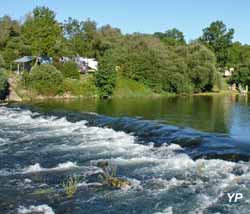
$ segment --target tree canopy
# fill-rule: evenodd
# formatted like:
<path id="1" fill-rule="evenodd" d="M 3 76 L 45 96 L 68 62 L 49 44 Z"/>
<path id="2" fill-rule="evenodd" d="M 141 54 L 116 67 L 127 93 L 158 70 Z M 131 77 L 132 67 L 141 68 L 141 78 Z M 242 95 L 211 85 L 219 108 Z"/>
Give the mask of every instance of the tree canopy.
<path id="1" fill-rule="evenodd" d="M 32 54 L 35 55 L 54 55 L 57 42 L 58 42 L 60 35 L 61 37 L 62 30 L 55 18 L 55 13 L 48 8 L 46 7 L 36 7 L 31 14 L 27 16 L 22 29 L 22 33 L 25 43 L 29 44 L 31 46 Z"/>
<path id="2" fill-rule="evenodd" d="M 230 28 L 231 29 L 227 29 L 226 25 L 221 21 L 216 21 L 211 23 L 209 27 L 203 29 L 203 34 L 200 39 L 202 42 L 214 52 L 217 58 L 217 62 L 219 66 L 223 68 L 227 65 L 229 53 L 228 52 L 229 49 L 232 44 L 232 41 L 234 33 L 234 29 Z"/>
<path id="3" fill-rule="evenodd" d="M 198 39 L 193 42 L 186 42 L 183 32 L 176 28 L 170 29 L 163 32 L 156 32 L 152 34 L 143 34 L 139 33 L 127 34 L 123 34 L 120 29 L 108 25 L 98 26 L 95 21 L 90 19 L 82 20 L 78 20 L 70 17 L 62 23 L 57 20 L 55 12 L 46 7 L 36 7 L 32 12 L 26 15 L 23 23 L 6 16 L 0 17 L 0 67 L 6 67 L 17 58 L 26 55 L 40 56 L 45 55 L 53 57 L 57 68 L 63 72 L 64 76 L 68 78 L 79 79 L 78 68 L 73 62 L 60 67 L 58 59 L 62 56 L 69 56 L 67 57 L 80 56 L 94 58 L 99 62 L 99 69 L 95 77 L 95 83 L 99 90 L 101 96 L 105 97 L 111 95 L 116 85 L 117 76 L 133 80 L 142 83 L 153 91 L 158 93 L 165 92 L 188 93 L 199 92 L 211 90 L 214 84 L 217 69 L 222 71 L 226 67 L 235 67 L 239 75 L 247 73 L 243 70 L 248 67 L 250 63 L 250 46 L 241 44 L 240 42 L 233 42 L 234 29 L 229 28 L 221 21 L 212 22 L 209 26 L 203 29 L 203 33 Z"/>

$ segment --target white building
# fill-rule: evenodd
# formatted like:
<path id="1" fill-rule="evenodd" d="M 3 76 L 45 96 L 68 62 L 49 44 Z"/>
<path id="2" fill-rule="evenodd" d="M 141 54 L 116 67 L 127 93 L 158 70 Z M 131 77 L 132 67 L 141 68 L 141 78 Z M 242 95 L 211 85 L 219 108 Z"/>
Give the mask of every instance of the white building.
<path id="1" fill-rule="evenodd" d="M 224 70 L 224 77 L 231 77 L 234 71 L 234 68 L 231 68 Z"/>

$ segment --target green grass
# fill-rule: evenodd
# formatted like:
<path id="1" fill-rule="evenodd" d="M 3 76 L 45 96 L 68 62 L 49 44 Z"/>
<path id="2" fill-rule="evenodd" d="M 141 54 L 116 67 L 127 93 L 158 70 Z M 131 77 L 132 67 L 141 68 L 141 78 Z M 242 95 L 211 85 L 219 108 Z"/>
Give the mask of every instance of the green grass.
<path id="1" fill-rule="evenodd" d="M 155 96 L 158 94 L 156 94 L 149 88 L 143 84 L 133 80 L 127 79 L 123 77 L 118 76 L 115 89 L 113 93 L 113 97 L 142 97 L 151 96 Z"/>
<path id="2" fill-rule="evenodd" d="M 87 97 L 92 97 L 97 96 L 98 92 L 96 87 L 94 81 L 93 77 L 87 75 L 83 77 L 82 76 L 80 80 L 70 79 L 68 78 L 64 79 L 63 84 L 63 89 L 64 93 L 68 93 L 74 96 Z"/>
<path id="3" fill-rule="evenodd" d="M 63 98 L 67 97 L 72 98 L 81 98 L 94 97 L 98 96 L 98 92 L 92 75 L 84 75 L 83 77 L 82 75 L 80 80 L 78 80 L 67 78 L 64 79 L 62 85 L 63 92 L 54 97 L 55 98 Z M 24 100 L 32 100 L 41 99 L 54 98 L 52 97 L 54 96 L 39 95 L 39 94 L 35 89 L 27 87 L 22 80 L 21 76 L 20 75 L 12 74 L 11 77 L 17 80 L 14 83 L 13 88 L 19 97 L 20 97 Z"/>

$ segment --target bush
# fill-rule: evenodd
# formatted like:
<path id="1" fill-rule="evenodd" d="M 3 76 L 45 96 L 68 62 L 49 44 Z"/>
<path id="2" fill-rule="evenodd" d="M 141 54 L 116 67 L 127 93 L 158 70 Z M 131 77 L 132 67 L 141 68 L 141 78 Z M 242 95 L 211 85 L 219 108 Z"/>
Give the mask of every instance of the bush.
<path id="1" fill-rule="evenodd" d="M 215 80 L 216 74 L 216 60 L 215 56 L 212 51 L 209 50 L 209 49 L 202 45 L 197 43 L 198 44 L 193 44 L 189 46 L 188 51 L 189 49 L 189 55 L 187 59 L 188 66 L 189 70 L 188 71 L 189 77 L 191 80 L 194 86 L 194 92 L 209 91 L 211 91 L 212 88 Z"/>
<path id="2" fill-rule="evenodd" d="M 170 75 L 165 76 L 167 77 L 163 77 L 164 81 L 163 86 L 164 86 L 164 90 L 168 92 L 181 93 L 192 93 L 193 91 L 193 85 L 187 77 L 183 74 L 176 72 L 177 73 Z"/>
<path id="3" fill-rule="evenodd" d="M 80 79 L 80 76 L 79 69 L 76 63 L 71 61 L 68 61 L 70 62 L 65 62 L 67 63 L 63 64 L 61 69 L 62 73 L 65 78 L 78 79 Z"/>
<path id="4" fill-rule="evenodd" d="M 6 67 L 5 66 L 5 61 L 2 55 L 0 53 L 0 68 Z"/>
<path id="5" fill-rule="evenodd" d="M 64 79 L 63 84 L 63 91 L 72 94 L 70 95 L 78 96 L 93 97 L 97 95 L 97 89 L 94 82 L 91 78 L 86 79 L 85 81 L 83 80 L 77 80 L 66 78 L 68 79 Z"/>
<path id="6" fill-rule="evenodd" d="M 99 96 L 102 98 L 106 98 L 111 96 L 115 87 L 116 83 L 116 77 L 117 73 L 116 70 L 115 63 L 110 60 L 113 59 L 110 52 L 107 52 L 104 56 L 100 64 L 98 71 L 95 76 L 96 84 L 99 90 Z"/>
<path id="7" fill-rule="evenodd" d="M 8 96 L 9 92 L 9 87 L 8 80 L 4 75 L 0 74 L 0 100 L 3 100 Z"/>
<path id="8" fill-rule="evenodd" d="M 62 90 L 63 76 L 61 72 L 57 70 L 54 66 L 50 65 L 40 65 L 35 67 L 34 67 L 28 77 L 25 78 L 26 82 L 26 86 L 33 89 L 38 93 L 42 95 L 51 95 L 51 96 L 59 94 L 63 91 Z"/>

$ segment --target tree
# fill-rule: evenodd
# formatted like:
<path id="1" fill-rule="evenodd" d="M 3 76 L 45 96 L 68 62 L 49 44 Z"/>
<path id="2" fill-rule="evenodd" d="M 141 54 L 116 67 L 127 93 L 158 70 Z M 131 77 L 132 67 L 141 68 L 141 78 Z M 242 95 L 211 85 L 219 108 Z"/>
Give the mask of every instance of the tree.
<path id="1" fill-rule="evenodd" d="M 183 32 L 182 32 L 175 28 L 165 31 L 165 33 L 159 32 L 154 33 L 154 37 L 155 36 L 159 38 L 165 43 L 168 45 L 173 46 L 180 45 L 184 45 L 186 43 L 185 41 Z"/>
<path id="2" fill-rule="evenodd" d="M 88 19 L 82 23 L 82 25 L 84 33 L 84 46 L 83 48 L 84 56 L 89 57 L 95 57 L 96 55 L 95 48 L 95 41 L 97 26 L 96 22 L 89 19 Z"/>
<path id="3" fill-rule="evenodd" d="M 94 47 L 96 51 L 95 57 L 98 59 L 103 56 L 106 51 L 112 48 L 117 48 L 115 47 L 121 46 L 124 37 L 123 36 L 120 30 L 121 29 L 111 27 L 110 25 L 107 25 L 103 26 L 98 29 L 96 34 Z"/>
<path id="4" fill-rule="evenodd" d="M 11 17 L 7 16 L 4 16 L 0 18 L 0 49 L 4 49 L 8 41 L 11 37 L 16 37 L 20 36 L 21 27 L 20 26 L 19 22 L 15 20 L 12 20 Z"/>
<path id="5" fill-rule="evenodd" d="M 97 29 L 96 22 L 93 21 L 89 19 L 80 22 L 76 19 L 68 18 L 68 20 L 64 22 L 63 29 L 65 38 L 67 39 L 68 45 L 73 51 L 74 56 L 75 55 L 79 55 L 89 57 L 96 57 L 96 33 Z"/>
<path id="6" fill-rule="evenodd" d="M 8 41 L 5 48 L 3 52 L 3 54 L 5 61 L 7 64 L 11 63 L 11 62 L 19 57 L 21 57 L 25 55 L 30 55 L 30 51 L 29 46 L 26 46 L 23 42 L 22 38 L 20 37 L 11 37 Z"/>
<path id="7" fill-rule="evenodd" d="M 27 17 L 24 23 L 22 33 L 23 31 L 23 36 L 26 42 L 31 45 L 33 55 L 48 55 L 52 56 L 55 52 L 55 47 L 57 42 L 61 35 L 62 30 L 58 23 L 55 19 L 55 13 L 48 8 L 46 7 L 36 7 L 33 11 L 31 15 Z"/>
<path id="8" fill-rule="evenodd" d="M 228 65 L 233 67 L 237 67 L 239 65 L 246 65 L 250 64 L 250 46 L 248 45 L 243 45 L 239 42 L 234 42 L 229 49 L 229 56 Z"/>
<path id="9" fill-rule="evenodd" d="M 217 63 L 219 67 L 224 68 L 227 64 L 229 55 L 228 51 L 230 46 L 232 45 L 232 41 L 234 33 L 234 29 L 230 28 L 231 29 L 227 29 L 226 25 L 221 21 L 216 21 L 211 23 L 209 27 L 203 29 L 203 34 L 199 41 L 201 41 L 215 53 L 217 59 Z"/>
<path id="10" fill-rule="evenodd" d="M 216 71 L 216 59 L 214 53 L 203 45 L 196 43 L 197 44 L 193 44 L 188 47 L 189 53 L 189 55 L 187 59 L 188 69 L 188 74 L 194 87 L 194 92 L 208 91 L 212 89 L 215 77 Z"/>
<path id="11" fill-rule="evenodd" d="M 101 61 L 99 66 L 98 71 L 95 76 L 95 83 L 99 90 L 99 96 L 102 98 L 106 98 L 111 96 L 116 85 L 116 81 L 117 73 L 116 67 L 117 61 L 116 63 L 117 58 L 113 55 L 116 54 L 112 51 L 107 51 L 103 57 Z"/>

